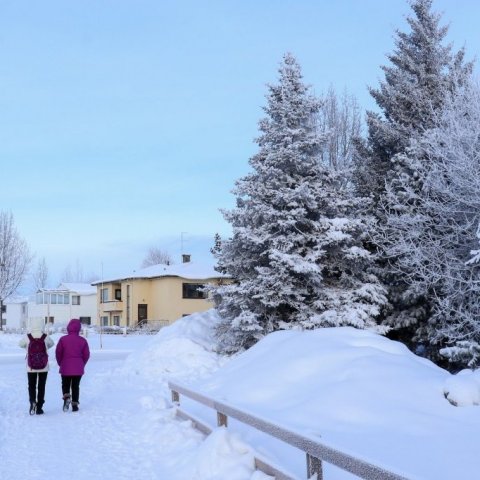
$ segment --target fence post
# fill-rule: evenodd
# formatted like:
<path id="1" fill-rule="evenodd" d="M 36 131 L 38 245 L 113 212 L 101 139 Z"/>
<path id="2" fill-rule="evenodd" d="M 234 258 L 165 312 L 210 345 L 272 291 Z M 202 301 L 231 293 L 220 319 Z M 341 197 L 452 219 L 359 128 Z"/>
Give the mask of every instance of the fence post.
<path id="1" fill-rule="evenodd" d="M 219 426 L 223 426 L 227 427 L 228 425 L 228 417 L 225 415 L 217 411 L 217 425 Z"/>
<path id="2" fill-rule="evenodd" d="M 180 397 L 179 393 L 173 390 L 171 390 L 172 402 L 175 403 L 180 403 Z"/>
<path id="3" fill-rule="evenodd" d="M 311 455 L 307 453 L 306 457 L 307 463 L 307 478 L 311 478 L 315 473 L 316 475 L 316 480 L 323 480 L 323 478 L 322 461 L 316 457 L 312 456 Z"/>

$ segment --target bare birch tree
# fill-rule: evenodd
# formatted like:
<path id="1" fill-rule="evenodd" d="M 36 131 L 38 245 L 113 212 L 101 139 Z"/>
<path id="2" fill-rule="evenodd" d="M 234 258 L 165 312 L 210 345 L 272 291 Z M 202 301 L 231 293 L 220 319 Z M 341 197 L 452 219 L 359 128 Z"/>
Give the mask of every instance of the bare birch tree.
<path id="1" fill-rule="evenodd" d="M 15 227 L 13 214 L 2 211 L 0 211 L 0 331 L 3 327 L 3 304 L 6 298 L 15 293 L 26 277 L 32 258 L 28 247 L 25 241 L 20 235 Z"/>
<path id="2" fill-rule="evenodd" d="M 48 269 L 45 258 L 43 256 L 38 262 L 36 270 L 32 275 L 34 284 L 37 291 L 43 288 L 46 288 L 48 280 Z"/>
<path id="3" fill-rule="evenodd" d="M 77 258 L 74 269 L 71 265 L 66 266 L 59 280 L 63 283 L 90 283 L 94 281 L 99 279 L 99 275 L 93 272 L 85 274 L 82 266 L 79 260 Z"/>
<path id="4" fill-rule="evenodd" d="M 150 247 L 145 258 L 142 263 L 141 268 L 145 268 L 151 266 L 159 264 L 163 264 L 168 265 L 172 264 L 172 260 L 171 256 L 168 252 L 161 249 L 157 247 Z"/>
<path id="5" fill-rule="evenodd" d="M 351 165 L 354 149 L 354 140 L 360 136 L 361 132 L 361 116 L 359 104 L 354 96 L 345 91 L 339 96 L 332 85 L 322 99 L 322 107 L 319 112 L 319 126 L 321 133 L 326 136 L 326 141 L 322 147 L 321 158 L 323 164 L 336 171 L 343 170 Z"/>

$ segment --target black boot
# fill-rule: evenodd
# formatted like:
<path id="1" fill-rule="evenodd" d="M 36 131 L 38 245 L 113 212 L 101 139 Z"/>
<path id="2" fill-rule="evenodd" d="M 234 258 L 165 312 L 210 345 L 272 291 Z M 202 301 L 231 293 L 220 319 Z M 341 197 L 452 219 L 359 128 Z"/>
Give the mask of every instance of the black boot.
<path id="1" fill-rule="evenodd" d="M 64 402 L 63 405 L 63 410 L 64 412 L 68 411 L 71 402 L 71 398 L 69 394 L 64 394 L 63 397 Z"/>
<path id="2" fill-rule="evenodd" d="M 37 406 L 35 402 L 30 402 L 30 406 L 29 413 L 30 415 L 34 415 L 36 412 L 36 410 Z"/>
<path id="3" fill-rule="evenodd" d="M 72 410 L 73 412 L 77 412 L 79 409 L 78 405 L 80 404 L 77 402 L 72 402 Z"/>
<path id="4" fill-rule="evenodd" d="M 36 414 L 39 415 L 44 414 L 43 407 L 42 409 L 43 405 L 43 402 L 39 403 L 37 403 L 36 410 Z"/>

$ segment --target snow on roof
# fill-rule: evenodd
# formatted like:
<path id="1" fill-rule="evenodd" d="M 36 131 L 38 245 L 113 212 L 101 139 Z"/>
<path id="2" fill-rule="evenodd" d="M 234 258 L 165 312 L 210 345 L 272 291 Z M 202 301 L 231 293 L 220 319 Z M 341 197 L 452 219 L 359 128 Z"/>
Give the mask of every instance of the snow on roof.
<path id="1" fill-rule="evenodd" d="M 80 295 L 93 295 L 97 293 L 97 288 L 88 283 L 73 283 L 65 282 L 60 284 L 57 288 L 43 288 L 37 291 L 46 292 L 66 292 L 66 291 L 79 294 Z"/>
<path id="2" fill-rule="evenodd" d="M 215 270 L 213 264 L 205 264 L 194 262 L 183 263 L 170 265 L 159 264 L 136 270 L 121 276 L 117 277 L 100 280 L 92 283 L 92 285 L 98 285 L 104 282 L 112 282 L 130 279 L 147 279 L 173 276 L 188 279 L 204 280 L 212 278 L 225 278 L 226 276 Z"/>
<path id="3" fill-rule="evenodd" d="M 75 283 L 65 282 L 60 284 L 59 288 L 60 288 L 71 291 L 77 293 L 81 295 L 89 295 L 96 294 L 97 290 L 96 287 L 95 287 L 88 283 Z"/>

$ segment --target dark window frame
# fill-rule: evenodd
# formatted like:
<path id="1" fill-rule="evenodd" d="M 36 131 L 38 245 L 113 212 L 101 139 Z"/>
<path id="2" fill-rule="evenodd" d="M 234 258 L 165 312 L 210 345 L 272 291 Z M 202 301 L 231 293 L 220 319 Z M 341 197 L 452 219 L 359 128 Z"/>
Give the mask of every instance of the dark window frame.
<path id="1" fill-rule="evenodd" d="M 182 283 L 182 299 L 205 299 L 206 296 L 203 290 L 205 288 L 205 284 L 193 283 Z"/>

